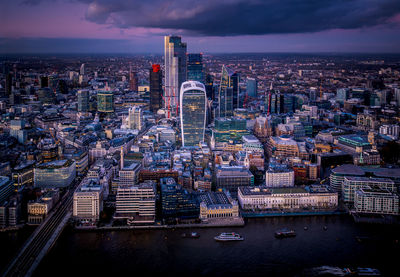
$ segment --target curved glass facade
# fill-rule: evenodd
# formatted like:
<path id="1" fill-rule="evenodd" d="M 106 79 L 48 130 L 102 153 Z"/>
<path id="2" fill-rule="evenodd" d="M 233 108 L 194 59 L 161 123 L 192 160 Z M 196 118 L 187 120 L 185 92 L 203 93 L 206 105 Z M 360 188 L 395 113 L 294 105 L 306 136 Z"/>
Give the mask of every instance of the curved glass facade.
<path id="1" fill-rule="evenodd" d="M 206 116 L 206 94 L 203 83 L 196 82 L 190 81 L 182 84 L 180 96 L 181 121 L 182 143 L 183 146 L 194 146 L 204 141 L 204 137 Z"/>

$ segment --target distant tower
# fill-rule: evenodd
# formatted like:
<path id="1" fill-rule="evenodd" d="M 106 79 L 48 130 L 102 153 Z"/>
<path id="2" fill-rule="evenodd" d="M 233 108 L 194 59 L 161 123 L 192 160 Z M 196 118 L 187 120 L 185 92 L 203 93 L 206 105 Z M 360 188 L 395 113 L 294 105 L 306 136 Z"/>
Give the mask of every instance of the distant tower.
<path id="1" fill-rule="evenodd" d="M 239 82 L 240 78 L 238 73 L 234 71 L 223 65 L 222 70 L 221 79 L 218 98 L 219 105 L 218 114 L 219 117 L 229 117 L 233 116 L 233 110 L 239 107 L 239 89 L 240 91 Z"/>
<path id="2" fill-rule="evenodd" d="M 204 78 L 203 65 L 203 56 L 200 52 L 199 54 L 188 54 L 187 69 L 187 80 L 190 81 L 197 81 L 203 83 L 205 82 Z"/>
<path id="3" fill-rule="evenodd" d="M 195 146 L 204 141 L 205 128 L 206 120 L 206 93 L 204 85 L 202 83 L 195 81 L 189 81 L 182 83 L 180 94 L 180 120 L 181 126 L 182 146 Z"/>
<path id="4" fill-rule="evenodd" d="M 88 112 L 89 110 L 89 91 L 87 90 L 78 90 L 77 95 L 77 100 L 78 106 L 77 108 L 78 112 Z"/>
<path id="5" fill-rule="evenodd" d="M 138 77 L 136 72 L 132 72 L 132 68 L 130 65 L 129 82 L 129 89 L 132 91 L 136 91 L 137 93 L 138 89 Z"/>
<path id="6" fill-rule="evenodd" d="M 80 68 L 80 75 L 83 75 L 81 76 L 85 75 L 85 65 L 83 62 Z"/>
<path id="7" fill-rule="evenodd" d="M 7 72 L 9 73 L 6 73 L 5 91 L 5 93 L 8 98 L 11 94 L 12 90 L 13 77 L 11 72 Z"/>
<path id="8" fill-rule="evenodd" d="M 168 117 L 178 115 L 179 95 L 179 90 L 183 82 L 186 81 L 187 74 L 187 70 L 186 53 L 187 45 L 181 41 L 181 37 L 177 36 L 165 36 L 164 39 L 165 44 L 164 51 L 165 74 L 164 78 L 165 78 L 164 84 L 165 88 L 164 103 L 165 107 L 168 111 Z"/>

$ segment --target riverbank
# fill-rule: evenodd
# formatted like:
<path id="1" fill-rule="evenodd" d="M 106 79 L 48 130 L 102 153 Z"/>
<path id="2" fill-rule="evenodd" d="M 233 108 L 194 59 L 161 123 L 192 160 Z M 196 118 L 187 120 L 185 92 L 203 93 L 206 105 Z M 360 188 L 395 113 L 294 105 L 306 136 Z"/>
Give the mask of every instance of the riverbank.
<path id="1" fill-rule="evenodd" d="M 139 229 L 137 230 L 164 229 L 173 229 L 196 228 L 208 228 L 231 227 L 241 227 L 245 226 L 244 218 L 231 218 L 229 219 L 212 219 L 205 221 L 201 223 L 183 224 L 167 225 L 134 225 L 130 226 L 126 225 L 120 226 L 103 226 L 99 227 L 95 226 L 74 226 L 74 229 L 78 231 L 107 231 L 128 230 L 132 230 Z"/>
<path id="2" fill-rule="evenodd" d="M 348 212 L 344 211 L 334 210 L 332 211 L 303 211 L 283 212 L 256 212 L 250 211 L 252 212 L 241 211 L 241 215 L 245 218 L 250 218 L 269 217 L 280 217 L 301 216 L 320 216 L 335 215 L 339 215 L 348 214 Z"/>

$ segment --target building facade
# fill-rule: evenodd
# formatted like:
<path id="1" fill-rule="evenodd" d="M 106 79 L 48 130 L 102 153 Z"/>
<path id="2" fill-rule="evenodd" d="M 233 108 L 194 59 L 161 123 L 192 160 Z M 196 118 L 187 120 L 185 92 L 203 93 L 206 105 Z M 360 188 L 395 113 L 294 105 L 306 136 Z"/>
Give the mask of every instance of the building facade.
<path id="1" fill-rule="evenodd" d="M 245 210 L 257 210 L 261 211 L 266 210 L 287 210 L 308 208 L 325 209 L 329 209 L 336 208 L 338 204 L 338 195 L 336 192 L 332 192 L 326 187 L 315 186 L 307 189 L 301 188 L 278 188 L 256 187 L 239 187 L 238 200 L 242 209 Z"/>
<path id="2" fill-rule="evenodd" d="M 48 188 L 57 188 L 68 187 L 74 180 L 76 176 L 76 166 L 75 161 L 71 160 L 59 160 L 51 162 L 45 163 L 37 165 L 34 169 L 34 183 L 35 187 Z"/>

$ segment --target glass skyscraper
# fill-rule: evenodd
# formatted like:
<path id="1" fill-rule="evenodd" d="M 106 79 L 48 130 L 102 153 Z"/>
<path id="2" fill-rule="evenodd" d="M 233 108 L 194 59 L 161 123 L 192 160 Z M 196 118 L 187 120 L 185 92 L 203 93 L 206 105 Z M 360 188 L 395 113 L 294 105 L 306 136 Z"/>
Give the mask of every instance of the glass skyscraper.
<path id="1" fill-rule="evenodd" d="M 204 141 L 204 137 L 206 120 L 206 93 L 204 85 L 202 83 L 195 81 L 187 81 L 182 84 L 180 94 L 180 117 L 182 140 L 182 146 L 194 146 Z"/>
<path id="2" fill-rule="evenodd" d="M 200 53 L 198 54 L 188 54 L 187 73 L 187 80 L 190 81 L 197 81 L 203 83 L 204 83 L 204 74 L 203 69 L 202 54 Z"/>
<path id="3" fill-rule="evenodd" d="M 254 78 L 249 78 L 248 76 L 246 84 L 246 91 L 248 96 L 253 97 L 257 97 L 257 80 Z"/>
<path id="4" fill-rule="evenodd" d="M 229 117 L 233 116 L 233 110 L 240 107 L 239 104 L 239 91 L 240 93 L 239 80 L 240 78 L 238 73 L 234 71 L 223 65 L 222 68 L 221 80 L 220 84 L 218 100 L 219 104 L 219 112 L 218 117 Z"/>
<path id="5" fill-rule="evenodd" d="M 179 89 L 182 83 L 186 81 L 187 73 L 187 62 L 186 53 L 187 45 L 181 41 L 181 37 L 177 36 L 165 36 L 164 38 L 165 46 L 164 51 L 165 75 L 165 79 L 164 86 L 165 84 L 164 105 L 168 112 L 167 113 L 168 117 L 173 116 L 177 116 L 178 111 L 179 95 Z"/>
<path id="6" fill-rule="evenodd" d="M 80 112 L 88 112 L 89 110 L 89 91 L 84 89 L 85 90 L 78 90 L 77 94 L 78 110 Z"/>
<path id="7" fill-rule="evenodd" d="M 97 109 L 99 112 L 110 113 L 114 111 L 113 98 L 113 93 L 109 91 L 99 91 L 97 94 Z"/>

